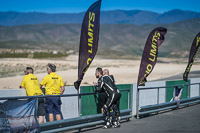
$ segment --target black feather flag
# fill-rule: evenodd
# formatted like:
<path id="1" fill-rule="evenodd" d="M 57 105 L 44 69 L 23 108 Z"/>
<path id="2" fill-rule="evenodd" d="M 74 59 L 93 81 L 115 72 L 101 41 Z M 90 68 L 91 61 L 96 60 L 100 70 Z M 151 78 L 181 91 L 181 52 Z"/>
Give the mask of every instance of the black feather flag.
<path id="1" fill-rule="evenodd" d="M 100 14 L 101 0 L 98 0 L 90 6 L 85 15 L 82 24 L 81 35 L 80 40 L 79 53 L 78 72 L 78 80 L 75 82 L 74 83 L 75 88 L 78 90 L 83 79 L 84 75 L 92 62 L 96 54 L 98 47 L 99 34 L 100 24 Z"/>
<path id="2" fill-rule="evenodd" d="M 145 45 L 141 61 L 140 68 L 139 72 L 137 85 L 140 86 L 144 86 L 147 81 L 147 77 L 152 71 L 156 63 L 157 59 L 158 52 L 158 48 L 164 40 L 164 36 L 167 32 L 167 29 L 162 27 L 157 27 L 159 28 L 156 28 L 152 31 L 151 32 L 148 37 Z"/>
<path id="3" fill-rule="evenodd" d="M 188 63 L 188 64 L 185 71 L 183 75 L 183 80 L 186 81 L 188 80 L 188 75 L 192 66 L 193 63 L 195 59 L 195 57 L 200 45 L 200 31 L 196 36 L 193 42 L 191 47 L 190 52 Z"/>

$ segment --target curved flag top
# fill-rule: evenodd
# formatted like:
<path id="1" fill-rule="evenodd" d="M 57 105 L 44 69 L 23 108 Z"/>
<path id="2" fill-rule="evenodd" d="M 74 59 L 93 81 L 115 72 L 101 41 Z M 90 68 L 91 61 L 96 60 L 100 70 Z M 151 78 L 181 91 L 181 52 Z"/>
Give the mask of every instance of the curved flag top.
<path id="1" fill-rule="evenodd" d="M 185 71 L 183 75 L 183 80 L 186 81 L 188 80 L 188 75 L 195 59 L 195 57 L 200 45 L 200 31 L 196 36 L 192 44 L 190 51 L 189 60 L 188 59 L 188 64 Z"/>
<path id="2" fill-rule="evenodd" d="M 151 31 L 151 32 L 148 37 L 145 45 L 141 61 L 139 73 L 138 78 L 137 85 L 140 86 L 144 86 L 147 81 L 147 77 L 152 71 L 156 63 L 157 59 L 158 52 L 158 48 L 162 43 L 164 40 L 164 36 L 167 32 L 167 29 L 162 27 L 158 27 Z"/>
<path id="3" fill-rule="evenodd" d="M 83 79 L 83 77 L 93 60 L 96 54 L 98 47 L 99 34 L 100 20 L 100 14 L 101 0 L 98 0 L 90 6 L 85 15 L 82 24 L 81 35 L 80 40 L 79 53 L 78 72 L 78 80 L 75 82 L 74 83 L 75 88 L 78 90 Z"/>

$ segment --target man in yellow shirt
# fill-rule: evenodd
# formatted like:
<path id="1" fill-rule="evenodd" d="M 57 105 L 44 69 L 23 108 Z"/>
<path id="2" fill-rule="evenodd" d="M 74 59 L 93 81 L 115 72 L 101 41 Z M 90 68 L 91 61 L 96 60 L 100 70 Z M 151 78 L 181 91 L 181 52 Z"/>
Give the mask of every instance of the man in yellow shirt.
<path id="1" fill-rule="evenodd" d="M 45 86 L 45 95 L 61 95 L 63 94 L 65 89 L 64 88 L 64 84 L 62 78 L 62 77 L 55 73 L 56 71 L 56 66 L 53 64 L 48 63 L 47 68 L 48 75 L 46 75 L 40 84 L 41 88 L 44 84 Z M 61 120 L 61 101 L 60 97 L 46 97 L 45 102 L 46 107 L 46 111 L 49 115 L 49 121 L 54 121 L 53 113 L 57 114 L 56 115 L 56 120 Z"/>
<path id="2" fill-rule="evenodd" d="M 26 90 L 27 96 L 32 96 L 43 95 L 42 90 L 40 88 L 39 82 L 38 78 L 34 75 L 33 74 L 33 68 L 29 67 L 27 67 L 25 72 L 25 76 L 23 78 L 20 88 L 25 88 Z M 44 100 L 43 98 L 39 98 L 38 101 L 38 119 L 39 123 L 43 123 L 44 121 L 45 110 L 44 107 Z"/>

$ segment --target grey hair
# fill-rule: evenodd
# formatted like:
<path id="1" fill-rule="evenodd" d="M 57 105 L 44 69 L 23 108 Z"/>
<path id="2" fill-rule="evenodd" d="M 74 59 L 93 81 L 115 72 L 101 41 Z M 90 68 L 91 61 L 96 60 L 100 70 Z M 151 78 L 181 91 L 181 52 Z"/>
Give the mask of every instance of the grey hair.
<path id="1" fill-rule="evenodd" d="M 56 66 L 54 64 L 48 63 L 48 68 L 51 69 L 52 72 L 56 72 Z"/>

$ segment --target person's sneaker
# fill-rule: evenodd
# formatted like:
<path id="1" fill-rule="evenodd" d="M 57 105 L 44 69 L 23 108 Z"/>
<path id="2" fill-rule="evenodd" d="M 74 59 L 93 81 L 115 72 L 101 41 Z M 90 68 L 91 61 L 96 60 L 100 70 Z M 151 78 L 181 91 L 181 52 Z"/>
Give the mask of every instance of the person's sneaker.
<path id="1" fill-rule="evenodd" d="M 110 125 L 105 125 L 101 128 L 106 129 L 113 127 Z"/>
<path id="2" fill-rule="evenodd" d="M 114 128 L 120 128 L 120 125 L 113 125 Z"/>
<path id="3" fill-rule="evenodd" d="M 106 129 L 107 129 L 112 127 L 111 123 L 107 122 L 106 125 L 105 125 L 101 128 Z"/>
<path id="4" fill-rule="evenodd" d="M 116 128 L 120 128 L 120 123 L 116 121 L 114 122 L 113 123 L 113 127 Z"/>

